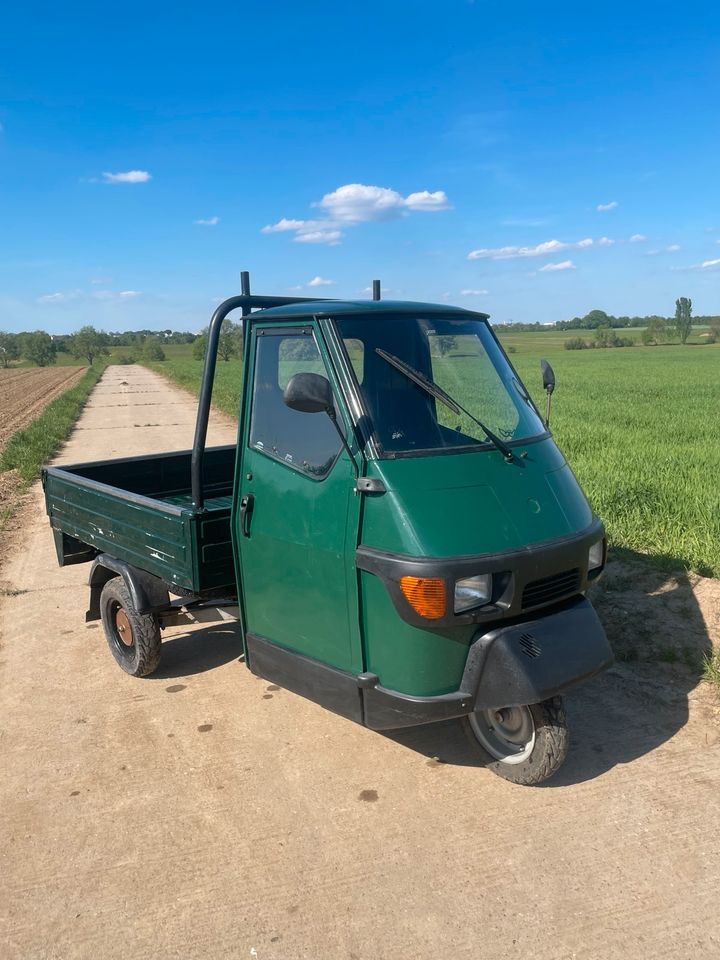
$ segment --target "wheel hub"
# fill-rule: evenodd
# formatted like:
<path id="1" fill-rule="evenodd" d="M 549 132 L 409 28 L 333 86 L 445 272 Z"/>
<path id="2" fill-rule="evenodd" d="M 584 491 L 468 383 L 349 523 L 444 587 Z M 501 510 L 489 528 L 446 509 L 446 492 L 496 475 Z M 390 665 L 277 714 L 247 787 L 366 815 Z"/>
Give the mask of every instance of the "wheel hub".
<path id="1" fill-rule="evenodd" d="M 469 718 L 471 727 L 478 740 L 488 753 L 497 760 L 511 764 L 521 763 L 531 754 L 535 744 L 535 727 L 532 715 L 527 706 L 515 706 L 500 709 L 482 710 L 475 711 Z"/>
<path id="2" fill-rule="evenodd" d="M 131 624 L 125 611 L 122 607 L 118 607 L 115 613 L 115 627 L 117 635 L 123 645 L 128 647 L 132 647 L 134 643 L 134 638 Z"/>

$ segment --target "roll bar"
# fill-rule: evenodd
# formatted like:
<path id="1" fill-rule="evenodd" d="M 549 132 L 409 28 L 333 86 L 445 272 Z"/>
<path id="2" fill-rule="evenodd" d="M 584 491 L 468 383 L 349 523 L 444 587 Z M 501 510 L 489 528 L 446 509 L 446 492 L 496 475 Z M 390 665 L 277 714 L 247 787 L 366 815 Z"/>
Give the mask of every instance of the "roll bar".
<path id="1" fill-rule="evenodd" d="M 222 323 L 233 310 L 241 308 L 243 318 L 250 314 L 253 308 L 261 309 L 298 303 L 326 300 L 332 303 L 328 298 L 308 297 L 290 297 L 251 295 L 249 271 L 241 271 L 241 294 L 227 299 L 218 306 L 212 315 L 209 326 L 198 406 L 191 460 L 191 492 L 194 511 L 204 510 L 204 499 L 202 478 L 203 464 L 219 340 Z M 373 283 L 373 299 L 380 300 L 380 282 L 376 280 Z M 243 322 L 243 339 L 246 332 Z"/>

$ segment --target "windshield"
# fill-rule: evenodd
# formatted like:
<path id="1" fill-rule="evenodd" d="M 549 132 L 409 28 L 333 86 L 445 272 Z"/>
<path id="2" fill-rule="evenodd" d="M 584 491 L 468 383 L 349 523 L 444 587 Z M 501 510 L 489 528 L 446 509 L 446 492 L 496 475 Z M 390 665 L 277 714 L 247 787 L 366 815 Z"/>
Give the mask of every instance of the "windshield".
<path id="1" fill-rule="evenodd" d="M 374 436 L 383 453 L 393 454 L 477 447 L 489 443 L 489 437 L 477 421 L 509 444 L 545 433 L 545 427 L 484 321 L 446 318 L 380 315 L 376 317 L 345 317 L 336 321 L 358 381 L 371 420 Z M 467 412 L 455 412 L 429 394 L 383 357 L 383 353 L 392 355 L 436 384 Z"/>

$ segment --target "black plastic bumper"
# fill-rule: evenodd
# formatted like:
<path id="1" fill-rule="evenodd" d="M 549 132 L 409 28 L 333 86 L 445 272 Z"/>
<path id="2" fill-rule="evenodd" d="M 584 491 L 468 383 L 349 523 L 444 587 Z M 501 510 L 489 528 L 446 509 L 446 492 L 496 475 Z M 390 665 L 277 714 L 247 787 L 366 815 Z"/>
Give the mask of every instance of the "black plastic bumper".
<path id="1" fill-rule="evenodd" d="M 375 685 L 362 686 L 365 726 L 378 730 L 406 727 L 466 715 L 477 709 L 537 703 L 579 684 L 610 666 L 614 657 L 603 628 L 590 602 L 583 597 L 578 597 L 560 608 L 531 619 L 500 627 L 478 635 L 471 644 L 459 691 L 435 697 L 413 697 Z"/>

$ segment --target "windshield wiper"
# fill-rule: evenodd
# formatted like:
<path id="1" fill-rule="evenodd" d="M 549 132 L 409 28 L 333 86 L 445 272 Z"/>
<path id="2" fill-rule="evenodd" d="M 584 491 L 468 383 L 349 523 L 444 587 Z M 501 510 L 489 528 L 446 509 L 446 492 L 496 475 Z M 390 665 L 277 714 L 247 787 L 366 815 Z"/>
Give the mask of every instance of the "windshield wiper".
<path id="1" fill-rule="evenodd" d="M 392 366 L 421 388 L 428 394 L 441 402 L 453 412 L 459 415 L 464 414 L 477 424 L 488 438 L 504 456 L 506 460 L 512 461 L 513 454 L 509 446 L 477 418 L 462 406 L 434 382 L 396 356 L 380 348 L 375 348 L 376 353 Z"/>

